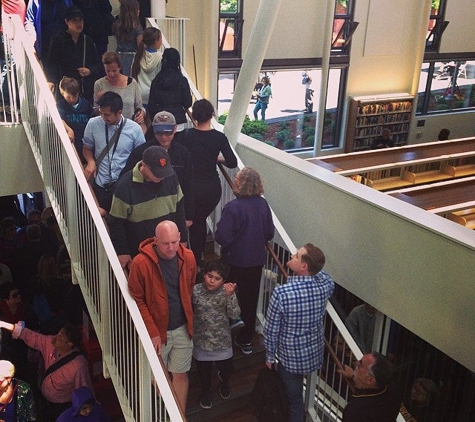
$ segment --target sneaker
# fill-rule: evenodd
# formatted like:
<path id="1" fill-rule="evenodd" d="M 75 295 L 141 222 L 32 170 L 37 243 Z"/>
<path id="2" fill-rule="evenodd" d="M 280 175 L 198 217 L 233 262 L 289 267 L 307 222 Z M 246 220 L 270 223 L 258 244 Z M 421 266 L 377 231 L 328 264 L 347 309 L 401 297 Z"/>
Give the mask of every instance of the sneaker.
<path id="1" fill-rule="evenodd" d="M 240 328 L 245 326 L 245 324 L 242 319 L 243 318 L 239 317 L 233 320 L 230 320 L 230 329 L 233 330 L 237 328 Z"/>
<path id="2" fill-rule="evenodd" d="M 210 409 L 212 406 L 211 394 L 211 390 L 208 392 L 203 394 L 201 398 L 200 399 L 200 406 L 204 409 Z"/>
<path id="3" fill-rule="evenodd" d="M 223 400 L 226 400 L 230 398 L 231 394 L 230 386 L 227 384 L 221 383 L 219 387 L 219 391 L 220 395 Z"/>
<path id="4" fill-rule="evenodd" d="M 253 353 L 251 352 L 253 352 L 251 343 L 240 343 L 235 337 L 234 342 L 241 350 L 243 354 L 248 355 Z"/>

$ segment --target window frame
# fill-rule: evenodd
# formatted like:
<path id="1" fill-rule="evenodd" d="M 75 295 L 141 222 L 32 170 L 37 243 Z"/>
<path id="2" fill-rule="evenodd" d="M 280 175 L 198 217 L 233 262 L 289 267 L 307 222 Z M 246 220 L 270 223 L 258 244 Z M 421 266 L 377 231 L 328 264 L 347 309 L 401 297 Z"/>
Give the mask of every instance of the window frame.
<path id="1" fill-rule="evenodd" d="M 219 30 L 218 59 L 227 58 L 241 59 L 242 55 L 242 33 L 244 21 L 243 18 L 243 0 L 236 0 L 237 8 L 237 12 L 222 12 L 221 7 L 221 0 L 220 0 L 219 21 L 218 20 Z M 224 46 L 226 41 L 226 35 L 229 27 L 232 27 L 234 31 L 234 48 L 231 50 L 224 50 Z M 221 24 L 224 19 L 223 36 L 221 33 Z"/>

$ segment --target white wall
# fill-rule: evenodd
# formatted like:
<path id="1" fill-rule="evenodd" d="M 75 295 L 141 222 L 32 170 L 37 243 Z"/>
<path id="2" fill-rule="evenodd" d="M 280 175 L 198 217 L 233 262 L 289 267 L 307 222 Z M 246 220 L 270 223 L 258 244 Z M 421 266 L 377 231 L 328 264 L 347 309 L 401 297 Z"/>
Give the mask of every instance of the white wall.
<path id="1" fill-rule="evenodd" d="M 31 192 L 40 192 L 44 190 L 44 185 L 31 149 L 22 125 L 0 125 L 0 180 L 3 180 L 0 184 L 0 196 Z"/>
<path id="2" fill-rule="evenodd" d="M 473 371 L 475 367 L 475 325 L 475 295 L 473 287 L 473 263 L 475 259 L 475 232 L 316 166 L 252 139 L 241 137 L 237 146 L 237 151 L 245 165 L 258 168 L 263 180 L 267 200 L 296 246 L 311 242 L 322 248 L 327 258 L 326 269 L 335 281 Z"/>
<path id="3" fill-rule="evenodd" d="M 475 8 L 472 0 L 446 0 L 447 6 L 445 17 L 445 20 L 450 22 L 443 35 L 440 50 L 441 53 L 465 52 L 475 52 L 475 38 L 473 35 L 473 30 L 475 22 Z"/>

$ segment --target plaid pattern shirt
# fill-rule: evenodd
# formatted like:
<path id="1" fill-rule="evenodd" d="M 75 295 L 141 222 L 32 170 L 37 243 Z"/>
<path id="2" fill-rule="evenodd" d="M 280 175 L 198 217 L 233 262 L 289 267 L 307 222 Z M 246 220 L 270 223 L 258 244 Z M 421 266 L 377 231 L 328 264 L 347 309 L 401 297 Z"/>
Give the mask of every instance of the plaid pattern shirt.
<path id="1" fill-rule="evenodd" d="M 323 360 L 324 343 L 323 338 L 323 320 L 326 309 L 327 302 L 334 289 L 334 283 L 330 276 L 322 270 L 315 276 L 297 276 L 289 277 L 287 283 L 276 288 L 272 294 L 267 312 L 264 333 L 264 342 L 266 350 L 266 362 L 275 362 L 276 357 L 290 373 L 307 374 L 321 367 Z"/>

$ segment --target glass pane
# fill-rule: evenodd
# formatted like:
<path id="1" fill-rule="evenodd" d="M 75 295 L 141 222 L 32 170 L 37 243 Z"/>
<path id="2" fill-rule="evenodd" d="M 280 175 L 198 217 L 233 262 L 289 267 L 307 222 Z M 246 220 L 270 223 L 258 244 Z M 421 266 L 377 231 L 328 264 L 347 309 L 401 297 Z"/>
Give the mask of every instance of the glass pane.
<path id="1" fill-rule="evenodd" d="M 345 19 L 334 19 L 333 29 L 332 42 L 332 46 L 337 49 L 342 47 L 342 46 L 345 42 L 344 34 L 340 34 L 340 30 L 343 26 L 345 22 Z M 339 39 L 336 38 L 340 35 Z"/>
<path id="2" fill-rule="evenodd" d="M 338 0 L 336 1 L 335 10 L 335 15 L 346 15 L 348 12 L 349 8 L 349 4 L 351 0 Z"/>
<path id="3" fill-rule="evenodd" d="M 238 4 L 239 0 L 220 0 L 220 12 L 223 13 L 238 13 Z"/>
<path id="4" fill-rule="evenodd" d="M 338 146 L 339 139 L 339 135 L 337 122 L 338 110 L 338 106 L 340 79 L 342 74 L 341 69 L 331 69 L 329 75 L 328 92 L 327 96 L 324 123 L 322 145 L 322 149 Z"/>
<path id="5" fill-rule="evenodd" d="M 436 62 L 432 76 L 428 112 L 438 112 L 471 107 L 475 107 L 475 92 L 474 88 L 475 80 L 475 61 L 451 61 L 449 62 Z"/>
<path id="6" fill-rule="evenodd" d="M 431 15 L 437 15 L 439 14 L 440 6 L 440 0 L 432 0 L 431 11 Z"/>
<path id="7" fill-rule="evenodd" d="M 234 51 L 235 41 L 235 23 L 234 19 L 227 19 L 221 18 L 220 21 L 219 37 L 220 47 L 224 36 L 224 41 L 222 51 L 226 51 L 230 52 Z"/>

